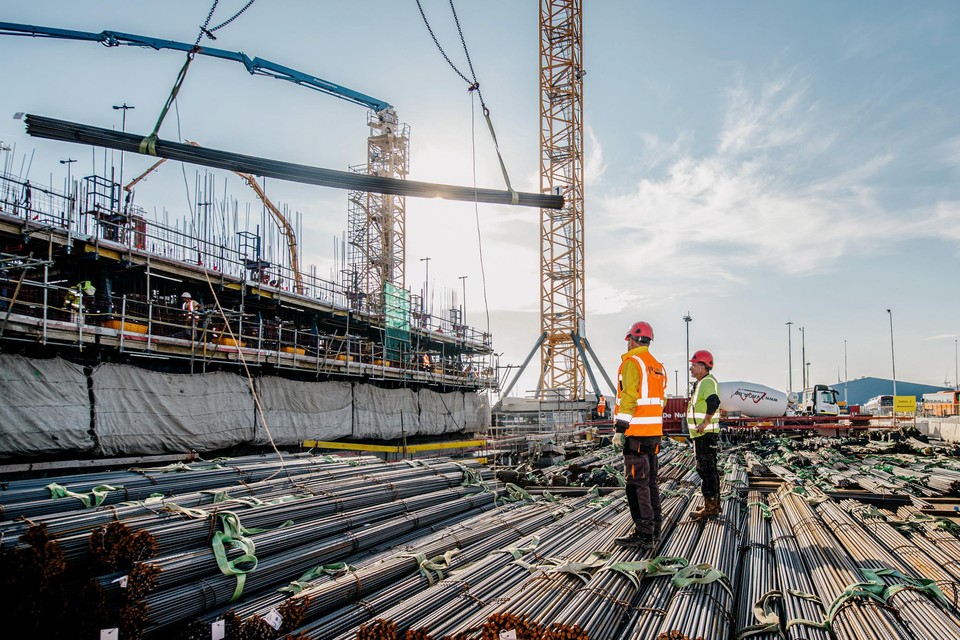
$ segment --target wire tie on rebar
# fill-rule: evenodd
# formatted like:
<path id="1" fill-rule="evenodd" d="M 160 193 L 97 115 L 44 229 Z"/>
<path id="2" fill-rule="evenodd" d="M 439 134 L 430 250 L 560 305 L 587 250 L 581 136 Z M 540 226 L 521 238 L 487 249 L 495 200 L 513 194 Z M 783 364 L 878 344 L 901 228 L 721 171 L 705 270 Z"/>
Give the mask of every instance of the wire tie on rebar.
<path id="1" fill-rule="evenodd" d="M 235 513 L 225 511 L 218 514 L 224 531 L 216 531 L 212 538 L 212 549 L 219 568 L 224 575 L 231 575 L 236 577 L 237 583 L 230 602 L 234 602 L 241 596 L 247 575 L 258 567 L 258 560 L 255 554 L 255 545 L 253 541 L 242 534 L 249 532 L 241 524 Z M 227 559 L 226 544 L 243 551 L 242 555 L 233 560 Z M 242 568 L 243 564 L 250 565 Z"/>
<path id="2" fill-rule="evenodd" d="M 774 610 L 774 605 L 772 601 L 777 598 L 782 598 L 782 593 L 777 590 L 770 590 L 764 594 L 752 605 L 752 609 L 754 616 L 759 622 L 745 627 L 736 635 L 736 640 L 740 640 L 750 636 L 771 633 L 775 633 L 779 628 L 780 619 L 778 615 Z"/>
<path id="3" fill-rule="evenodd" d="M 771 519 L 772 517 L 771 507 L 763 502 L 749 502 L 745 505 L 748 507 L 756 506 L 760 507 L 762 517 L 765 519 Z"/>
<path id="4" fill-rule="evenodd" d="M 281 592 L 289 592 L 295 595 L 299 594 L 302 590 L 311 586 L 310 583 L 319 578 L 328 575 L 336 578 L 342 575 L 356 571 L 354 567 L 344 562 L 323 565 L 319 565 L 305 572 L 296 580 L 291 582 L 286 586 L 277 590 Z"/>
<path id="5" fill-rule="evenodd" d="M 167 502 L 161 510 L 183 515 L 189 518 L 198 519 L 203 519 L 211 515 L 206 511 L 199 509 L 186 507 L 182 507 L 172 502 Z"/>
<path id="6" fill-rule="evenodd" d="M 719 582 L 722 587 L 733 597 L 735 596 L 731 587 L 729 578 L 720 570 L 707 563 L 700 563 L 696 565 L 690 565 L 679 570 L 674 576 L 671 581 L 674 587 L 682 589 L 692 584 L 709 584 L 715 582 Z"/>
<path id="7" fill-rule="evenodd" d="M 98 507 L 103 503 L 110 491 L 115 491 L 125 488 L 122 486 L 115 486 L 103 484 L 95 486 L 91 491 L 89 495 L 74 492 L 56 483 L 52 483 L 44 487 L 51 492 L 51 499 L 57 499 L 65 497 L 69 497 L 77 499 L 81 501 L 85 508 Z"/>
<path id="8" fill-rule="evenodd" d="M 901 591 L 906 590 L 920 591 L 937 599 L 950 607 L 950 603 L 934 579 L 924 578 L 916 578 L 905 575 L 894 569 L 888 568 L 884 569 L 860 569 L 861 573 L 872 582 L 881 582 L 881 577 L 887 576 L 899 579 L 907 583 L 888 586 L 883 595 L 884 602 Z"/>

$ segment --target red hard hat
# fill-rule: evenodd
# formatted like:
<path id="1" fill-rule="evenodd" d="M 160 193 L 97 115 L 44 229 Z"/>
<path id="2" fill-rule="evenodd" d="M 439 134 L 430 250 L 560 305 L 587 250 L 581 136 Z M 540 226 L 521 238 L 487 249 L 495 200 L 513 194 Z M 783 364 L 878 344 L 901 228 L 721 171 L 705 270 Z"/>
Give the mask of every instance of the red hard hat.
<path id="1" fill-rule="evenodd" d="M 625 337 L 626 340 L 632 338 L 638 341 L 642 338 L 653 340 L 653 330 L 651 325 L 644 321 L 640 321 L 633 324 Z"/>
<path id="2" fill-rule="evenodd" d="M 697 350 L 692 356 L 690 360 L 691 363 L 703 363 L 708 369 L 712 369 L 714 365 L 714 359 L 711 353 L 706 350 Z"/>

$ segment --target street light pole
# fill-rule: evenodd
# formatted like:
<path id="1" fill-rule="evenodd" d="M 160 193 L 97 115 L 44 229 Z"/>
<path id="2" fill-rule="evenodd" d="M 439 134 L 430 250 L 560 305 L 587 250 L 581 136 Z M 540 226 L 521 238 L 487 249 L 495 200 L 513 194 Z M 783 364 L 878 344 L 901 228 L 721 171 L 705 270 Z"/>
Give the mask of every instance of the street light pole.
<path id="1" fill-rule="evenodd" d="M 805 344 L 805 327 L 798 327 L 801 334 L 802 346 L 802 385 L 804 392 L 807 387 L 807 372 L 806 367 Z"/>
<path id="2" fill-rule="evenodd" d="M 786 324 L 788 328 L 788 394 L 792 393 L 792 346 L 791 337 L 793 321 L 788 321 Z"/>
<path id="3" fill-rule="evenodd" d="M 960 363 L 960 359 L 958 359 L 958 341 L 959 340 L 955 339 L 955 390 L 960 391 Z"/>
<path id="4" fill-rule="evenodd" d="M 686 360 L 689 364 L 690 356 L 689 326 L 692 319 L 689 310 L 683 318 L 686 329 Z M 686 391 L 689 395 L 691 387 L 689 368 L 687 367 Z"/>
<path id="5" fill-rule="evenodd" d="M 848 381 L 847 358 L 847 340 L 844 340 L 844 402 L 848 404 Z"/>
<path id="6" fill-rule="evenodd" d="M 675 396 L 679 396 L 678 375 L 678 371 L 679 370 L 675 369 Z"/>
<path id="7" fill-rule="evenodd" d="M 897 394 L 896 387 L 895 355 L 894 344 L 894 338 L 892 317 L 892 313 L 891 309 L 887 309 L 890 325 L 891 351 L 893 382 L 893 394 L 895 398 Z"/>

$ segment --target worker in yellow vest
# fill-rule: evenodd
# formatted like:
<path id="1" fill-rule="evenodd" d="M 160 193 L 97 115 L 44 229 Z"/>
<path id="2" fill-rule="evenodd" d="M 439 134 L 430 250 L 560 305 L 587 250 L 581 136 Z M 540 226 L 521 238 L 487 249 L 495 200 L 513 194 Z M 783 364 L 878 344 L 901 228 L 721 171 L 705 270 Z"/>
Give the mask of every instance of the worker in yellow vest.
<path id="1" fill-rule="evenodd" d="M 704 507 L 693 513 L 694 518 L 703 519 L 718 516 L 720 509 L 719 492 L 720 484 L 717 460 L 719 429 L 719 419 L 717 414 L 720 404 L 718 382 L 711 372 L 714 365 L 714 359 L 711 353 L 705 350 L 697 350 L 690 359 L 690 372 L 696 381 L 688 403 L 686 418 L 690 436 L 694 445 L 697 472 L 701 479 L 701 490 L 704 500 Z"/>
<path id="2" fill-rule="evenodd" d="M 657 480 L 659 447 L 663 431 L 662 419 L 665 391 L 668 379 L 664 367 L 648 350 L 653 337 L 653 330 L 649 323 L 641 321 L 632 325 L 626 336 L 628 351 L 622 355 L 618 376 L 618 388 L 614 412 L 615 420 L 614 446 L 623 448 L 627 500 L 634 525 L 634 533 L 616 539 L 616 545 L 647 550 L 654 548 L 659 544 L 662 522 L 661 504 Z"/>

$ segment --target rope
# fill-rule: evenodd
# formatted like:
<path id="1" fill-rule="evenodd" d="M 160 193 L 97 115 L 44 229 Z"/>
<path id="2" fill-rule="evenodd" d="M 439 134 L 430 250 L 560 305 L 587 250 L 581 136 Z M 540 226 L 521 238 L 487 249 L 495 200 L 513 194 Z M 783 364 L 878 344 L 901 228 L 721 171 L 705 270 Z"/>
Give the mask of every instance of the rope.
<path id="1" fill-rule="evenodd" d="M 170 108 L 174 103 L 185 80 L 189 68 L 199 48 L 200 43 L 204 35 L 215 41 L 213 32 L 224 27 L 232 22 L 248 9 L 256 0 L 251 0 L 239 11 L 229 19 L 213 28 L 208 28 L 220 0 L 214 0 L 203 24 L 199 29 L 193 48 L 187 53 L 185 61 L 178 74 L 173 87 L 161 111 L 152 133 L 142 140 L 140 144 L 140 153 L 156 156 L 156 146 L 159 136 L 159 131 Z"/>
<path id="2" fill-rule="evenodd" d="M 425 14 L 420 0 L 416 0 L 421 17 L 434 43 L 444 59 L 455 73 L 468 84 L 468 92 L 476 92 L 480 102 L 483 114 L 493 141 L 507 190 L 511 193 L 511 202 L 514 206 L 518 203 L 519 195 L 513 188 L 501 153 L 493 124 L 490 115 L 490 110 L 485 103 L 480 90 L 480 84 L 477 79 L 454 5 L 452 0 L 450 0 L 450 6 L 472 77 L 470 78 L 457 68 L 440 44 Z"/>

